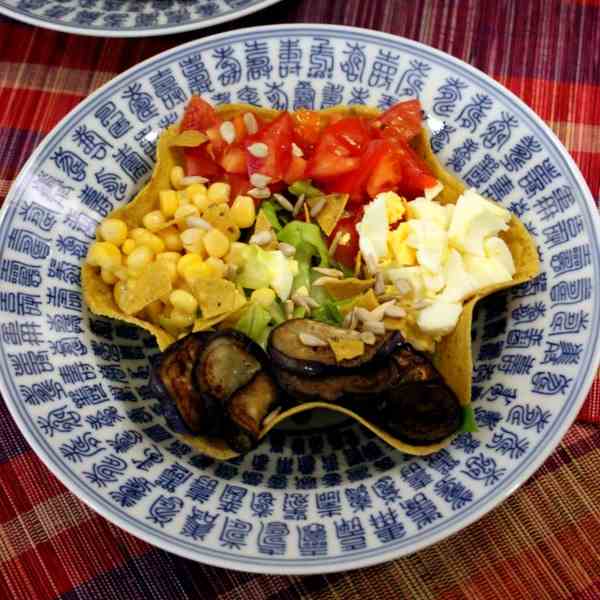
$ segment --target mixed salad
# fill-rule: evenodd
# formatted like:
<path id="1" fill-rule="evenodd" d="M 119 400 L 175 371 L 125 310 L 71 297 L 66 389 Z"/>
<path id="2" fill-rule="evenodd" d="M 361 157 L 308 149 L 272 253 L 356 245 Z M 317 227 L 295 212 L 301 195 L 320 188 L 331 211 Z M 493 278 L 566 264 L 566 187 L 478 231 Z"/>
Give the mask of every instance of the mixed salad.
<path id="1" fill-rule="evenodd" d="M 288 113 L 243 106 L 214 107 L 199 97 L 192 98 L 180 123 L 161 134 L 154 178 L 130 204 L 114 212 L 99 225 L 97 241 L 89 248 L 83 288 L 91 310 L 138 324 L 155 334 L 161 349 L 172 348 L 159 367 L 159 387 L 175 403 L 187 432 L 223 435 L 219 406 L 228 406 L 230 427 L 234 408 L 255 401 L 251 428 L 247 410 L 227 440 L 237 450 L 249 448 L 283 413 L 277 389 L 307 406 L 310 401 L 339 402 L 375 391 L 387 394 L 386 404 L 368 422 L 391 421 L 399 400 L 389 401 L 390 388 L 420 381 L 418 389 L 401 388 L 412 403 L 403 413 L 428 406 L 429 429 L 417 435 L 396 426 L 394 435 L 416 444 L 439 442 L 460 425 L 460 402 L 468 404 L 467 384 L 454 382 L 454 370 L 470 380 L 470 346 L 467 340 L 455 355 L 465 358 L 456 370 L 448 367 L 447 349 L 440 349 L 438 365 L 447 383 L 434 366 L 437 345 L 450 338 L 467 306 L 464 328 L 470 329 L 470 310 L 478 297 L 536 274 L 533 246 L 521 224 L 505 209 L 446 175 L 434 159 L 427 160 L 414 149 L 423 141 L 422 112 L 418 100 L 399 103 L 384 113 L 362 107 Z M 277 366 L 276 386 L 264 370 L 270 362 Z M 325 388 L 317 378 L 326 376 L 333 383 Z M 365 402 L 351 409 L 360 416 Z"/>

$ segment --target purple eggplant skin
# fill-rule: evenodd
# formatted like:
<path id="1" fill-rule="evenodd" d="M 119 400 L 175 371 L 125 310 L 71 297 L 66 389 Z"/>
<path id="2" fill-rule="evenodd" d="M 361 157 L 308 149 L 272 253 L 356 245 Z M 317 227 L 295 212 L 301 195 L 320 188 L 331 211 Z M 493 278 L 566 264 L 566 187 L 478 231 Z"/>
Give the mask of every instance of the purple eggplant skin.
<path id="1" fill-rule="evenodd" d="M 198 357 L 213 335 L 204 331 L 189 335 L 177 341 L 152 360 L 151 367 L 150 385 L 161 403 L 167 424 L 176 433 L 217 435 L 222 429 L 222 411 L 212 398 L 200 393 L 193 380 L 193 369 Z"/>
<path id="2" fill-rule="evenodd" d="M 194 378 L 197 388 L 202 394 L 210 397 L 224 406 L 227 401 L 236 391 L 249 383 L 260 370 L 268 370 L 268 358 L 262 348 L 246 335 L 235 330 L 222 330 L 212 335 L 197 358 L 194 367 Z"/>
<path id="3" fill-rule="evenodd" d="M 455 433 L 460 429 L 462 422 L 462 410 L 458 399 L 454 393 L 442 380 L 438 380 L 422 382 L 413 381 L 391 389 L 377 401 L 377 407 L 372 417 L 373 422 L 389 433 L 401 440 L 412 445 L 421 446 L 438 443 Z"/>
<path id="4" fill-rule="evenodd" d="M 330 346 L 310 347 L 301 343 L 298 336 L 301 332 L 313 335 L 323 340 L 345 335 L 348 331 L 310 319 L 293 319 L 284 322 L 273 329 L 270 334 L 267 347 L 267 351 L 274 366 L 301 375 L 311 377 L 347 373 L 351 370 L 370 369 L 379 362 L 386 360 L 389 355 L 404 342 L 402 335 L 396 331 L 387 333 L 372 346 L 366 346 L 364 354 L 357 358 L 338 362 Z"/>
<path id="5" fill-rule="evenodd" d="M 258 443 L 264 420 L 279 404 L 279 390 L 272 376 L 265 371 L 261 369 L 248 384 L 238 390 L 228 399 L 226 407 L 227 415 L 224 426 L 224 438 L 232 449 L 242 453 L 246 453 L 255 447 Z"/>

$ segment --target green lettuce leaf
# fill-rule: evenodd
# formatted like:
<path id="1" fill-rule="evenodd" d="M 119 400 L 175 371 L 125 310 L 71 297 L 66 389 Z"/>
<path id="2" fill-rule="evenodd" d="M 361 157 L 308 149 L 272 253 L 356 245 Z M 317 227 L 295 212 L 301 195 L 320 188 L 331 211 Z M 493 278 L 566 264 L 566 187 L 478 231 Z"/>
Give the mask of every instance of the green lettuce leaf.
<path id="1" fill-rule="evenodd" d="M 243 313 L 239 320 L 233 328 L 245 334 L 259 344 L 265 348 L 266 342 L 271 329 L 269 326 L 272 317 L 270 311 L 256 303 L 250 303 Z"/>

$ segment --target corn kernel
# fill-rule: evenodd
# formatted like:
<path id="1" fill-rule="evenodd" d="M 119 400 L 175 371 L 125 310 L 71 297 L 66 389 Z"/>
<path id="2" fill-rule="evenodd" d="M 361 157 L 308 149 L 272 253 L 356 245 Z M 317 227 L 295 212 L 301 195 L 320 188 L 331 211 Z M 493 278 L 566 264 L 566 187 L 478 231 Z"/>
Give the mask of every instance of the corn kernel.
<path id="1" fill-rule="evenodd" d="M 170 180 L 172 187 L 176 190 L 182 189 L 181 181 L 185 175 L 183 168 L 180 166 L 176 166 L 171 169 Z"/>
<path id="2" fill-rule="evenodd" d="M 253 199 L 249 196 L 240 195 L 236 197 L 231 207 L 229 215 L 233 222 L 240 228 L 246 228 L 252 226 L 256 217 L 256 212 Z"/>
<path id="3" fill-rule="evenodd" d="M 164 216 L 167 218 L 173 217 L 179 205 L 179 200 L 175 191 L 171 190 L 161 190 L 159 193 L 159 201 L 160 209 Z"/>
<path id="4" fill-rule="evenodd" d="M 207 233 L 204 229 L 198 228 L 188 228 L 179 235 L 184 248 L 188 252 L 192 252 L 201 255 L 204 253 L 205 247 L 203 242 L 203 238 Z"/>
<path id="5" fill-rule="evenodd" d="M 92 265 L 101 267 L 101 268 L 109 270 L 118 268 L 121 265 L 122 259 L 121 253 L 118 247 L 114 244 L 110 242 L 94 242 L 90 248 L 88 253 L 87 262 Z"/>
<path id="6" fill-rule="evenodd" d="M 146 306 L 146 313 L 150 321 L 158 325 L 158 321 L 164 310 L 164 304 L 159 300 L 157 300 Z"/>
<path id="7" fill-rule="evenodd" d="M 184 313 L 178 310 L 172 310 L 170 317 L 170 322 L 176 327 L 181 330 L 186 329 L 192 327 L 195 319 L 195 315 L 193 314 Z"/>
<path id="8" fill-rule="evenodd" d="M 171 251 L 166 251 L 168 252 L 163 252 L 156 255 L 156 261 L 161 261 L 170 262 L 176 265 L 182 256 L 179 252 Z"/>
<path id="9" fill-rule="evenodd" d="M 202 258 L 196 254 L 187 254 L 180 258 L 177 263 L 177 271 L 181 277 L 185 278 L 185 274 L 189 269 L 198 268 L 203 262 Z"/>
<path id="10" fill-rule="evenodd" d="M 176 252 L 180 252 L 183 248 L 179 232 L 176 227 L 170 226 L 158 232 L 157 235 L 161 238 L 165 245 L 166 251 Z"/>
<path id="11" fill-rule="evenodd" d="M 179 206 L 187 205 L 191 203 L 191 197 L 190 197 L 186 194 L 184 190 L 181 190 L 176 192 L 179 204 Z"/>
<path id="12" fill-rule="evenodd" d="M 165 244 L 160 237 L 143 228 L 136 228 L 131 231 L 131 236 L 135 241 L 137 245 L 144 245 L 149 247 L 156 254 L 165 251 Z"/>
<path id="13" fill-rule="evenodd" d="M 205 260 L 205 264 L 210 270 L 210 277 L 218 279 L 224 277 L 226 272 L 227 267 L 222 259 L 213 257 L 209 257 Z"/>
<path id="14" fill-rule="evenodd" d="M 204 235 L 203 244 L 209 256 L 220 258 L 226 255 L 229 249 L 230 244 L 227 236 L 217 229 L 213 228 Z"/>
<path id="15" fill-rule="evenodd" d="M 170 297 L 170 301 L 175 310 L 188 315 L 195 315 L 198 307 L 198 303 L 195 297 L 187 291 L 180 289 L 178 289 L 171 292 Z"/>
<path id="16" fill-rule="evenodd" d="M 196 183 L 189 186 L 185 188 L 184 192 L 187 197 L 192 201 L 193 201 L 194 196 L 207 196 L 207 189 L 205 185 L 200 183 Z"/>
<path id="17" fill-rule="evenodd" d="M 165 218 L 163 214 L 160 210 L 156 210 L 148 213 L 143 217 L 142 221 L 145 228 L 152 232 L 155 232 L 161 229 L 165 222 Z"/>
<path id="18" fill-rule="evenodd" d="M 207 194 L 201 195 L 203 194 L 195 194 L 192 198 L 192 204 L 197 207 L 200 212 L 201 213 L 207 209 L 211 204 Z"/>
<path id="19" fill-rule="evenodd" d="M 134 250 L 136 246 L 136 242 L 133 239 L 129 238 L 124 241 L 121 248 L 123 254 L 128 255 Z"/>
<path id="20" fill-rule="evenodd" d="M 120 219 L 108 218 L 103 221 L 100 226 L 100 233 L 104 241 L 112 243 L 120 247 L 127 238 L 128 229 L 126 223 Z"/>
<path id="21" fill-rule="evenodd" d="M 104 268 L 102 268 L 101 271 L 101 277 L 104 282 L 110 285 L 111 285 L 115 284 L 118 280 L 117 276 L 111 271 Z"/>
<path id="22" fill-rule="evenodd" d="M 199 210 L 194 206 L 190 204 L 185 204 L 187 205 L 180 206 L 177 210 L 174 216 L 175 220 L 183 223 L 188 217 L 195 216 L 200 216 Z"/>
<path id="23" fill-rule="evenodd" d="M 252 292 L 250 300 L 266 308 L 270 306 L 275 300 L 275 292 L 270 288 L 265 287 L 263 288 L 259 288 Z"/>
<path id="24" fill-rule="evenodd" d="M 126 263 L 128 267 L 134 270 L 140 270 L 142 269 L 151 263 L 154 257 L 154 252 L 149 246 L 141 245 L 136 247 L 132 253 L 127 256 Z"/>
<path id="25" fill-rule="evenodd" d="M 231 186 L 229 184 L 222 182 L 214 182 L 208 189 L 208 198 L 211 203 L 217 203 L 228 202 L 231 190 Z"/>

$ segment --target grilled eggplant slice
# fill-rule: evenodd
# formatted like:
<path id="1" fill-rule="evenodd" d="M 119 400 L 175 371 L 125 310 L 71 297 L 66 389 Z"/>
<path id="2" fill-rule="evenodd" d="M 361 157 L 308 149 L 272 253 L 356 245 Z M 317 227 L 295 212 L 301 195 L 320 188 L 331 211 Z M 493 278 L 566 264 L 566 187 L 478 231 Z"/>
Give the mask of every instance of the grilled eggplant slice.
<path id="1" fill-rule="evenodd" d="M 284 369 L 276 368 L 272 371 L 279 385 L 285 393 L 298 402 L 342 402 L 344 398 L 351 396 L 370 397 L 377 395 L 385 391 L 398 380 L 398 369 L 392 361 L 387 361 L 369 370 L 363 370 L 346 374 L 317 377 L 307 377 Z"/>
<path id="2" fill-rule="evenodd" d="M 194 377 L 199 390 L 223 405 L 235 392 L 249 383 L 254 377 L 268 362 L 263 350 L 254 342 L 242 333 L 232 330 L 224 330 L 213 335 L 198 358 L 194 368 Z"/>
<path id="3" fill-rule="evenodd" d="M 278 406 L 278 391 L 272 377 L 264 371 L 259 371 L 249 383 L 235 392 L 227 402 L 227 418 L 224 429 L 224 436 L 231 448 L 239 452 L 247 452 L 257 445 L 262 428 L 264 419 Z"/>
<path id="4" fill-rule="evenodd" d="M 455 394 L 442 380 L 423 382 L 411 382 L 392 389 L 378 401 L 376 410 L 373 414 L 366 417 L 395 437 L 407 443 L 418 446 L 434 444 L 443 440 L 454 433 L 460 428 L 462 420 L 462 412 L 460 404 Z"/>
<path id="5" fill-rule="evenodd" d="M 377 339 L 376 343 L 370 346 L 365 346 L 365 352 L 359 357 L 337 362 L 335 355 L 329 345 L 317 346 L 308 346 L 300 341 L 300 334 L 308 334 L 326 342 L 327 340 L 342 337 L 348 333 L 347 331 L 318 321 L 307 319 L 291 319 L 274 328 L 269 337 L 267 352 L 277 367 L 302 375 L 313 376 L 346 372 L 350 369 L 358 369 L 366 365 L 370 368 L 378 361 L 386 359 L 403 340 L 400 332 L 389 332 Z"/>
<path id="6" fill-rule="evenodd" d="M 174 343 L 154 359 L 152 364 L 150 384 L 161 402 L 167 423 L 175 431 L 181 433 L 215 433 L 219 431 L 221 419 L 219 407 L 212 398 L 202 395 L 195 385 L 193 378 L 193 367 L 211 337 L 209 333 L 202 332 L 192 334 Z"/>

